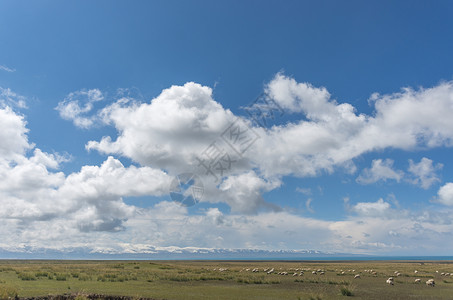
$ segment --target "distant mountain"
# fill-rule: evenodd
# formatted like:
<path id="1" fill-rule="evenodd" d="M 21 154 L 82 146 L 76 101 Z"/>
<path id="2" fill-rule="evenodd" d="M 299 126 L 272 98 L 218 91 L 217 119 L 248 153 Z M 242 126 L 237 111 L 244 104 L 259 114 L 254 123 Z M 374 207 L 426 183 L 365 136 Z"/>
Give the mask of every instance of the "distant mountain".
<path id="1" fill-rule="evenodd" d="M 53 249 L 26 247 L 12 250 L 0 249 L 0 258 L 7 259 L 127 259 L 174 260 L 183 259 L 220 260 L 224 259 L 229 260 L 235 259 L 242 260 L 276 259 L 297 260 L 336 257 L 360 257 L 365 255 L 358 255 L 343 253 L 324 252 L 315 250 L 270 250 L 248 249 L 219 249 L 215 248 L 177 247 L 158 247 L 146 245 L 142 245 L 138 247 L 134 245 L 124 245 L 119 249 L 101 249 L 73 248 L 66 248 L 57 250 Z"/>

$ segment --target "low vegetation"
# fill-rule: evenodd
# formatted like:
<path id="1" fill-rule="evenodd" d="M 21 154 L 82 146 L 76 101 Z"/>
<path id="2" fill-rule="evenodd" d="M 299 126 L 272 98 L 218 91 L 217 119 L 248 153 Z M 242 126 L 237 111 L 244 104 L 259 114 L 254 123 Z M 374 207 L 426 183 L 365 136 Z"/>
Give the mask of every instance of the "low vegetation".
<path id="1" fill-rule="evenodd" d="M 0 299 L 35 297 L 51 295 L 70 295 L 71 299 L 88 299 L 88 295 L 107 295 L 126 296 L 132 299 L 146 298 L 159 299 L 337 299 L 347 297 L 355 299 L 451 299 L 453 292 L 453 262 L 329 262 L 227 261 L 11 261 L 0 261 Z M 432 279 L 436 282 L 434 287 L 426 286 L 425 281 Z M 393 286 L 386 283 L 388 277 L 394 277 Z"/>

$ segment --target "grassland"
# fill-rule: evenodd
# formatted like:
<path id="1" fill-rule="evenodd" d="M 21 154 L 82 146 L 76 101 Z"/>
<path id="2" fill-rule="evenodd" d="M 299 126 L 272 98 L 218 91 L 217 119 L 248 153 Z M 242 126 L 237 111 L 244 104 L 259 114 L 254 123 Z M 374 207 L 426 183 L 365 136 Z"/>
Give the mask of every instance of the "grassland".
<path id="1" fill-rule="evenodd" d="M 8 260 L 0 262 L 0 299 L 17 296 L 26 297 L 67 294 L 85 295 L 90 294 L 117 295 L 161 299 L 348 299 L 453 299 L 453 276 L 440 275 L 444 273 L 453 273 L 453 262 L 290 262 L 268 261 L 253 262 L 223 261 L 21 261 Z M 429 287 L 424 284 L 430 277 L 436 281 L 435 287 Z M 395 280 L 393 286 L 386 284 L 386 279 L 392 275 Z M 274 273 L 268 274 L 262 270 L 274 268 Z M 420 278 L 422 283 L 415 283 L 415 278 Z M 353 279 L 356 274 L 360 274 L 360 279 Z M 278 275 L 285 271 L 289 275 Z M 259 272 L 251 272 L 256 268 Z M 304 275 L 299 275 L 302 270 Z M 396 276 L 396 270 L 400 275 Z"/>

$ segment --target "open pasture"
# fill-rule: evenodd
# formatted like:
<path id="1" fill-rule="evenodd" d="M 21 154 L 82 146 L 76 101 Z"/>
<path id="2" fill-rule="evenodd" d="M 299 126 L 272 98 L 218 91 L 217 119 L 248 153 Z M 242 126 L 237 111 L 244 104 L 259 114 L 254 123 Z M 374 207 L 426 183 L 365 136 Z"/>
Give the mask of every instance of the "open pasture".
<path id="1" fill-rule="evenodd" d="M 257 261 L 74 261 L 6 260 L 0 262 L 0 299 L 17 296 L 22 297 L 69 294 L 79 295 L 78 299 L 84 299 L 84 295 L 92 294 L 113 295 L 159 299 L 344 299 L 348 298 L 359 299 L 453 299 L 453 262 L 377 262 L 373 261 L 357 262 L 337 262 L 333 261 L 319 262 Z M 435 287 L 424 284 L 430 279 L 434 279 Z M 389 277 L 393 277 L 393 284 L 386 283 Z"/>

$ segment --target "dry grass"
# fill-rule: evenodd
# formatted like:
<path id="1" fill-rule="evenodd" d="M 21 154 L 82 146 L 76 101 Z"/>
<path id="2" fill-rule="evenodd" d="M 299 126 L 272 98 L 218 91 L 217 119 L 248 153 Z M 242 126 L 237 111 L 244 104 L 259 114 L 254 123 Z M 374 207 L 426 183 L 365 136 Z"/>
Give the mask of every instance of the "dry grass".
<path id="1" fill-rule="evenodd" d="M 440 273 L 453 273 L 453 262 L 427 262 L 422 265 L 418 262 L 288 262 L 268 261 L 254 262 L 222 261 L 0 261 L 0 299 L 17 296 L 24 297 L 64 294 L 69 293 L 82 296 L 91 293 L 166 299 L 335 299 L 349 297 L 356 299 L 452 299 L 453 291 L 453 276 L 445 276 Z M 425 286 L 425 281 L 433 277 L 437 285 L 433 288 Z M 386 279 L 391 276 L 395 278 L 395 285 L 391 286 L 385 283 Z M 268 275 L 264 270 L 273 268 L 274 272 Z M 415 278 L 420 278 L 423 283 L 415 284 Z M 360 274 L 360 279 L 354 279 L 355 274 Z M 256 267 L 259 272 L 251 272 Z M 284 272 L 289 275 L 277 275 Z M 395 272 L 399 272 L 401 276 L 396 276 Z"/>

